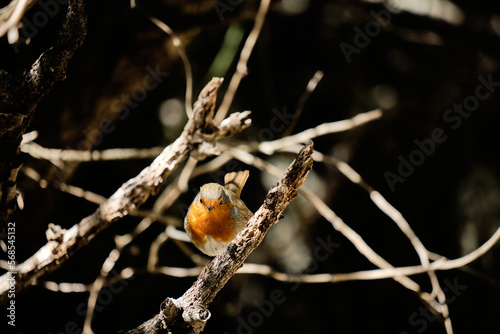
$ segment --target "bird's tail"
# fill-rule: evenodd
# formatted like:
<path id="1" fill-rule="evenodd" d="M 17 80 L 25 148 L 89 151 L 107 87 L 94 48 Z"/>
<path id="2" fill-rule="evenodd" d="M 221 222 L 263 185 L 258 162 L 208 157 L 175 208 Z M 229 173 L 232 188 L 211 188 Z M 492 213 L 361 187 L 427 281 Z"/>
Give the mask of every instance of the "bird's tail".
<path id="1" fill-rule="evenodd" d="M 236 172 L 232 172 L 225 175 L 224 180 L 224 188 L 233 192 L 239 197 L 246 182 L 249 176 L 249 172 L 250 171 L 246 170 L 244 171 Z"/>

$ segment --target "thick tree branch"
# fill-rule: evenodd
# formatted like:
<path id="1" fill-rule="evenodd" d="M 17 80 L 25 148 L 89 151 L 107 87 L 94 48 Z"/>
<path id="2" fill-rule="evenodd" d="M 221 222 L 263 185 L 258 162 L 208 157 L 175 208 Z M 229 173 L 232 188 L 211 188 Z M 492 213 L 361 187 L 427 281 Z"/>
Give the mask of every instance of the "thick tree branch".
<path id="1" fill-rule="evenodd" d="M 313 161 L 312 156 L 313 148 L 311 143 L 301 150 L 296 158 L 279 181 L 268 193 L 262 205 L 249 221 L 246 226 L 223 252 L 214 258 L 203 270 L 191 288 L 185 292 L 183 296 L 177 299 L 166 298 L 160 308 L 160 313 L 137 328 L 127 332 L 128 334 L 151 333 L 200 333 L 211 315 L 207 309 L 218 293 L 242 265 L 251 252 L 261 243 L 270 227 L 280 220 L 285 209 L 296 196 L 299 189 L 312 167 Z"/>
<path id="2" fill-rule="evenodd" d="M 188 122 L 179 138 L 165 149 L 156 159 L 137 176 L 131 179 L 124 184 L 91 215 L 85 218 L 67 231 L 50 227 L 47 233 L 48 243 L 44 246 L 31 257 L 17 267 L 16 288 L 17 293 L 22 290 L 40 276 L 56 269 L 75 252 L 85 246 L 101 231 L 115 221 L 130 213 L 144 203 L 150 195 L 156 193 L 164 183 L 167 176 L 174 170 L 191 154 L 202 158 L 217 151 L 214 145 L 219 138 L 229 136 L 244 129 L 250 125 L 251 121 L 248 117 L 251 112 L 234 113 L 221 123 L 219 127 L 215 127 L 212 122 L 217 90 L 222 83 L 222 79 L 217 78 L 209 82 L 199 95 L 199 99 L 194 106 L 194 116 Z M 0 277 L 0 304 L 5 303 L 7 299 L 8 281 L 11 274 L 7 273 Z"/>
<path id="3" fill-rule="evenodd" d="M 9 220 L 11 215 L 17 208 L 16 202 L 17 194 L 16 187 L 17 173 L 21 166 L 21 161 L 18 154 L 22 138 L 32 119 L 36 106 L 43 97 L 50 92 L 54 84 L 58 81 L 65 80 L 68 63 L 74 53 L 82 45 L 86 32 L 86 18 L 82 0 L 69 1 L 67 14 L 56 43 L 40 55 L 38 59 L 32 64 L 31 68 L 19 73 L 10 73 L 0 69 L 0 223 L 5 223 Z M 0 233 L 4 225 L 0 224 Z"/>

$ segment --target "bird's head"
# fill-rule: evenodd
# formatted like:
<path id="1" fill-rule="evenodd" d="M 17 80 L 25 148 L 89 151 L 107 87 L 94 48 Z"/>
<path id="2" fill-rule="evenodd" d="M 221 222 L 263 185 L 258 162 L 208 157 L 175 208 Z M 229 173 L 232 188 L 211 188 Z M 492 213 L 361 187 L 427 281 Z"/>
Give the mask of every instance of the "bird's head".
<path id="1" fill-rule="evenodd" d="M 227 209 L 228 208 L 227 204 L 231 204 L 231 200 L 224 190 L 222 186 L 216 183 L 208 183 L 201 187 L 198 198 L 199 203 L 204 207 L 210 212 L 213 210 Z"/>

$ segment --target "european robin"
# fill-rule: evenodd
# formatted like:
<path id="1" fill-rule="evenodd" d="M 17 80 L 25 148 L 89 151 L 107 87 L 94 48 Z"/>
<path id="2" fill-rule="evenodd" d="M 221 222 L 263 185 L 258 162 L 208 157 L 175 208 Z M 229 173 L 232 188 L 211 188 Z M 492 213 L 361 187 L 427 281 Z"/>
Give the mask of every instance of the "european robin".
<path id="1" fill-rule="evenodd" d="M 199 192 L 190 206 L 184 221 L 184 228 L 195 246 L 204 253 L 210 256 L 215 256 L 225 249 L 234 238 L 245 226 L 247 222 L 253 214 L 247 207 L 244 202 L 240 199 L 240 195 L 245 183 L 249 176 L 249 170 L 227 173 L 224 178 L 224 186 L 214 183 L 209 183 L 202 186 Z"/>

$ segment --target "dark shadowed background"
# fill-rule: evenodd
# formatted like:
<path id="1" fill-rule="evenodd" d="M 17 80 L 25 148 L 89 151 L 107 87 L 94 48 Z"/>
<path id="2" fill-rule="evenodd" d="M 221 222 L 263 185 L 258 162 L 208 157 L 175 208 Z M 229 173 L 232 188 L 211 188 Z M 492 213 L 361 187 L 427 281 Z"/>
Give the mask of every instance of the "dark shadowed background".
<path id="1" fill-rule="evenodd" d="M 493 1 L 416 1 L 391 1 L 323 1 L 289 0 L 273 2 L 230 111 L 251 110 L 253 125 L 235 138 L 242 141 L 279 139 L 291 123 L 300 98 L 313 75 L 319 70 L 325 74 L 304 106 L 293 133 L 325 123 L 345 119 L 379 107 L 384 110 L 381 119 L 346 132 L 315 138 L 315 149 L 346 161 L 403 214 L 429 251 L 454 259 L 479 247 L 500 225 L 499 111 L 500 3 Z M 219 96 L 220 102 L 235 69 L 239 52 L 253 24 L 259 1 L 139 1 L 141 8 L 132 10 L 126 1 L 87 2 L 88 36 L 71 61 L 67 75 L 38 106 L 30 129 L 38 131 L 36 142 L 44 147 L 66 149 L 146 148 L 167 145 L 178 137 L 187 119 L 184 110 L 185 70 L 170 38 L 147 19 L 146 12 L 166 22 L 180 37 L 193 68 L 194 98 L 213 75 L 226 77 Z M 431 315 L 415 295 L 391 279 L 330 284 L 288 284 L 258 275 L 235 275 L 213 304 L 205 333 L 445 333 L 444 327 Z M 375 268 L 303 198 L 298 198 L 247 262 L 267 264 L 278 270 L 295 274 L 342 273 Z M 128 216 L 114 224 L 52 274 L 43 276 L 38 283 L 16 297 L 16 333 L 81 333 L 89 293 L 52 292 L 40 286 L 44 281 L 92 284 L 114 244 L 113 235 L 129 233 L 140 219 Z M 93 323 L 94 333 L 110 333 L 131 328 L 152 317 L 165 297 L 180 297 L 196 277 L 179 278 L 146 272 L 149 246 L 166 227 L 157 221 L 125 249 L 110 282 L 99 297 Z M 415 251 L 396 225 L 374 205 L 367 193 L 330 166 L 317 162 L 305 186 L 317 194 L 379 254 L 395 266 L 419 265 Z M 494 333 L 500 331 L 499 248 L 495 248 L 463 270 L 437 272 L 446 295 L 455 333 Z M 94 211 L 97 205 L 34 181 L 21 172 L 17 182 L 26 207 L 11 218 L 16 224 L 17 259 L 20 263 L 46 243 L 45 231 L 49 222 L 69 228 Z M 34 169 L 48 182 L 64 182 L 107 197 L 150 163 L 149 159 L 57 165 L 23 154 L 24 167 Z M 65 14 L 66 6 L 46 0 L 26 13 L 21 37 L 31 36 L 30 45 L 9 45 L 5 37 L 0 40 L 0 68 L 15 73 L 29 66 L 52 44 Z M 276 179 L 255 168 L 234 160 L 227 169 L 195 178 L 166 214 L 180 218 L 202 184 L 221 180 L 224 170 L 250 169 L 250 179 L 241 196 L 254 212 Z M 188 268 L 195 266 L 174 242 L 168 241 L 160 252 L 160 264 Z M 255 153 L 283 169 L 291 161 L 292 155 Z M 431 288 L 427 274 L 412 277 L 428 292 Z M 137 272 L 133 277 L 119 281 L 118 273 L 129 266 Z M 0 332 L 13 331 L 2 315 Z M 36 19 L 41 11 L 51 17 L 45 25 Z M 141 209 L 151 209 L 153 197 Z"/>

